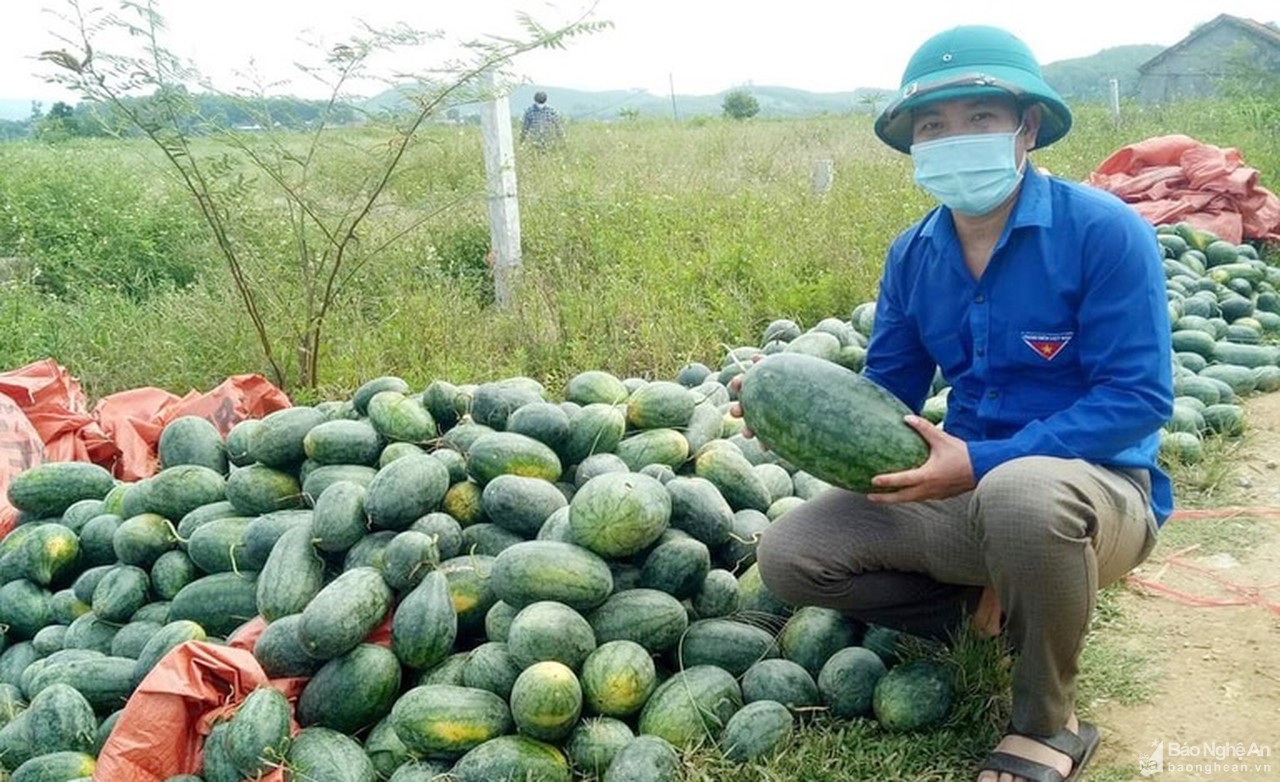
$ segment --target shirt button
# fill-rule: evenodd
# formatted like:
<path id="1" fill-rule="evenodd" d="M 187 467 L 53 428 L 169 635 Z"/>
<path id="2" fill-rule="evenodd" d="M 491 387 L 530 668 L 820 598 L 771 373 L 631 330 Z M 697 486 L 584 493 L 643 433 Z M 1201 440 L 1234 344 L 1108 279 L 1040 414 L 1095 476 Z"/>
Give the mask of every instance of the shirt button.
<path id="1" fill-rule="evenodd" d="M 985 296 L 980 293 L 975 296 L 974 301 L 980 304 L 985 302 Z"/>
<path id="2" fill-rule="evenodd" d="M 995 390 L 992 390 L 987 393 L 987 398 L 993 400 L 998 398 L 999 392 Z"/>
<path id="3" fill-rule="evenodd" d="M 981 357 L 985 355 L 985 349 L 981 347 L 977 347 L 979 348 L 976 348 L 976 355 Z"/>

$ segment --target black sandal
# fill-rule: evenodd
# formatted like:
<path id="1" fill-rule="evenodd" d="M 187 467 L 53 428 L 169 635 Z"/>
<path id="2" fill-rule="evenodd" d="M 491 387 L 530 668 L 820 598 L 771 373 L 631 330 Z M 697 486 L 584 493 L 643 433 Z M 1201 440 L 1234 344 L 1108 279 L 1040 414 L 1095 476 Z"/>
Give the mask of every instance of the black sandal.
<path id="1" fill-rule="evenodd" d="M 1040 743 L 1068 756 L 1073 761 L 1072 772 L 1065 778 L 1054 768 L 1007 752 L 995 751 L 989 754 L 978 770 L 978 774 L 989 771 L 999 774 L 1005 773 L 1034 782 L 1076 782 L 1092 758 L 1100 742 L 1100 736 L 1095 726 L 1085 721 L 1080 721 L 1077 734 L 1065 729 L 1049 737 L 1024 734 L 1016 734 Z"/>

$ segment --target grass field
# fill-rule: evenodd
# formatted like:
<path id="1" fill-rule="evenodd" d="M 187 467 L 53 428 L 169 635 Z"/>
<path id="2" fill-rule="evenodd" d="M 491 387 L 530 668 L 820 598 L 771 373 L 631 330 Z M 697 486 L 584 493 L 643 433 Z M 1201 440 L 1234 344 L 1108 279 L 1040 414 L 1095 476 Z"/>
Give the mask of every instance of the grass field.
<path id="1" fill-rule="evenodd" d="M 931 205 L 911 183 L 909 161 L 876 142 L 866 116 L 783 121 L 636 122 L 573 126 L 563 153 L 519 158 L 525 274 L 515 307 L 501 312 L 492 305 L 485 261 L 488 245 L 479 139 L 475 129 L 436 128 L 419 144 L 370 228 L 369 243 L 444 203 L 458 204 L 368 264 L 329 320 L 318 389 L 289 388 L 299 401 L 346 396 L 362 381 L 381 374 L 399 374 L 419 389 L 435 378 L 470 383 L 523 373 L 556 391 L 578 371 L 598 367 L 622 376 L 670 377 L 691 359 L 717 365 L 727 346 L 756 343 L 769 320 L 788 316 L 806 326 L 872 298 L 888 242 Z M 145 384 L 182 392 L 210 387 L 229 374 L 267 371 L 253 331 L 192 205 L 151 148 L 141 141 L 74 141 L 56 145 L 0 144 L 0 369 L 52 356 L 80 378 L 92 398 Z M 961 780 L 994 743 L 1008 715 L 1006 655 L 995 642 L 967 639 L 944 655 L 959 673 L 963 698 L 946 727 L 922 736 L 887 735 L 870 723 L 818 723 L 777 757 L 748 768 L 729 766 L 709 752 L 691 757 L 692 780 Z M 1146 112 L 1130 108 L 1118 125 L 1100 108 L 1081 107 L 1073 134 L 1035 157 L 1037 163 L 1066 178 L 1081 179 L 1115 148 L 1149 136 L 1177 132 L 1238 149 L 1272 187 L 1280 186 L 1280 133 L 1249 113 L 1209 103 Z M 252 183 L 237 223 L 267 297 L 263 310 L 281 355 L 291 355 L 291 323 L 301 297 L 286 228 L 262 190 Z M 1081 702 L 1144 697 L 1142 659 L 1108 644 L 1105 636 L 1127 620 L 1107 591 L 1084 663 Z M 1178 480 L 1191 498 L 1212 498 L 1231 466 L 1225 450 Z M 817 159 L 835 160 L 835 185 L 825 196 L 812 193 L 808 177 Z M 340 154 L 321 170 L 338 191 L 355 175 Z M 344 140 L 353 152 L 383 140 L 353 131 Z"/>
<path id="2" fill-rule="evenodd" d="M 553 156 L 520 155 L 519 168 L 524 247 L 523 284 L 515 307 L 501 312 L 492 307 L 484 260 L 488 246 L 479 137 L 475 129 L 436 128 L 417 146 L 371 225 L 367 243 L 444 204 L 456 205 L 368 263 L 328 321 L 318 391 L 288 388 L 302 398 L 344 395 L 368 377 L 391 372 L 421 386 L 439 376 L 459 383 L 526 373 L 557 389 L 565 377 L 588 367 L 621 375 L 669 376 L 687 360 L 718 362 L 725 345 L 755 343 L 768 320 L 789 316 L 808 326 L 825 316 L 847 317 L 854 304 L 872 297 L 884 253 L 891 239 L 931 205 L 910 182 L 909 160 L 877 142 L 864 115 L 783 121 L 597 124 L 572 126 L 568 150 Z M 146 142 L 85 140 L 56 145 L 0 144 L 0 280 L 0 367 L 11 367 L 52 355 L 81 377 L 92 397 L 143 384 L 183 391 L 212 386 L 227 374 L 267 369 L 216 250 L 183 191 Z M 1266 182 L 1280 182 L 1280 137 L 1247 114 L 1210 105 L 1128 113 L 1118 126 L 1101 109 L 1081 108 L 1072 135 L 1035 156 L 1037 163 L 1067 178 L 1081 179 L 1119 145 L 1160 133 L 1184 132 L 1211 143 L 1237 146 Z M 249 195 L 235 203 L 238 237 L 267 296 L 264 312 L 279 353 L 291 358 L 293 324 L 302 296 L 286 224 L 259 183 L 250 182 Z M 338 192 L 358 187 L 349 163 L 382 140 L 352 131 L 320 170 Z M 835 185 L 825 197 L 813 194 L 808 181 L 816 159 L 835 160 Z"/>

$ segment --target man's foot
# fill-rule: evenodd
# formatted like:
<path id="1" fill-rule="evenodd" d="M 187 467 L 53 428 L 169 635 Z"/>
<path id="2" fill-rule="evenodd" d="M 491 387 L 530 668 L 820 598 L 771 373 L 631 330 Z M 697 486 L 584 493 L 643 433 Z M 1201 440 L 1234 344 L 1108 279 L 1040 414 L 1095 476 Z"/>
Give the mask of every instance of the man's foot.
<path id="1" fill-rule="evenodd" d="M 1002 611 L 998 596 L 994 588 L 990 586 L 985 586 L 971 620 L 972 625 L 977 636 L 981 638 L 991 638 L 999 635 L 1002 629 Z"/>
<path id="2" fill-rule="evenodd" d="M 1057 772 L 1060 779 L 1067 779 L 1076 770 L 1071 756 L 1033 738 L 1010 733 L 1002 739 L 994 751 L 1035 763 Z M 977 777 L 977 782 L 1036 782 L 1044 777 L 1024 777 L 1012 772 L 984 770 Z M 1079 722 L 1074 714 L 1068 718 L 1066 729 L 1074 736 L 1078 736 L 1081 731 Z M 1086 752 L 1082 758 L 1082 762 L 1087 762 L 1090 753 Z"/>

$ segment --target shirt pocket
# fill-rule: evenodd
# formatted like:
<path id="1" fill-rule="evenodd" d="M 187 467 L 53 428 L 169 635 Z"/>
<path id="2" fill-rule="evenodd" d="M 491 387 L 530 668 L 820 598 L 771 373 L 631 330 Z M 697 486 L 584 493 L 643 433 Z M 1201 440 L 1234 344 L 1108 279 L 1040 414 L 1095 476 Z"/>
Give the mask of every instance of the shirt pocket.
<path id="1" fill-rule="evenodd" d="M 1062 324 L 1043 327 L 1012 327 L 1007 335 L 1006 357 L 1010 364 L 1020 369 L 1035 369 L 1055 374 L 1078 368 L 1078 342 L 1074 324 Z"/>

